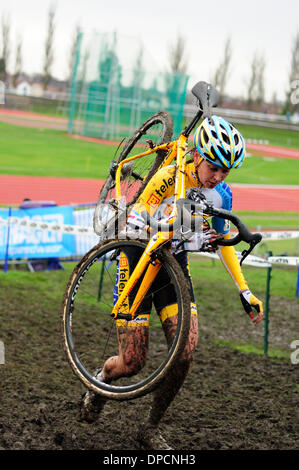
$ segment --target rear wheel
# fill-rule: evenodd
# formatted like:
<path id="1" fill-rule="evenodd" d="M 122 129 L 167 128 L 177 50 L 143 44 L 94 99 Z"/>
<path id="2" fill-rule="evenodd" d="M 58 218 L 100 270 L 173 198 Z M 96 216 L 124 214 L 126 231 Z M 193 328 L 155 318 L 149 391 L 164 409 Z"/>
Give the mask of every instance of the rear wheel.
<path id="1" fill-rule="evenodd" d="M 162 111 L 155 114 L 145 121 L 125 145 L 116 161 L 112 162 L 109 175 L 102 188 L 99 197 L 97 206 L 94 215 L 94 228 L 96 233 L 101 236 L 111 218 L 116 215 L 118 208 L 114 202 L 115 192 L 115 172 L 120 162 L 129 157 L 142 153 L 150 147 L 147 141 L 152 141 L 155 146 L 171 141 L 173 130 L 173 123 L 171 115 L 168 112 Z M 121 178 L 121 192 L 125 200 L 126 207 L 132 205 L 138 198 L 148 182 L 157 170 L 168 152 L 160 150 L 157 152 L 135 160 L 125 165 L 124 165 Z"/>
<path id="2" fill-rule="evenodd" d="M 168 289 L 173 289 L 178 306 L 177 323 L 176 330 L 171 344 L 167 345 L 159 317 L 153 309 L 150 315 L 148 356 L 145 365 L 136 375 L 129 377 L 123 377 L 110 384 L 97 381 L 93 374 L 99 369 L 109 357 L 115 356 L 119 353 L 115 320 L 110 316 L 114 303 L 116 279 L 118 279 L 120 256 L 127 255 L 130 250 L 144 250 L 145 244 L 139 241 L 127 240 L 114 240 L 105 242 L 95 247 L 86 254 L 79 263 L 72 274 L 65 292 L 62 313 L 62 332 L 67 358 L 73 370 L 85 386 L 97 393 L 112 399 L 120 400 L 131 399 L 144 395 L 151 391 L 158 385 L 165 375 L 178 361 L 187 340 L 190 322 L 190 298 L 188 285 L 181 268 L 173 256 L 164 247 L 159 255 L 162 265 L 164 285 L 155 286 L 155 290 Z M 120 328 L 129 328 L 125 320 Z"/>

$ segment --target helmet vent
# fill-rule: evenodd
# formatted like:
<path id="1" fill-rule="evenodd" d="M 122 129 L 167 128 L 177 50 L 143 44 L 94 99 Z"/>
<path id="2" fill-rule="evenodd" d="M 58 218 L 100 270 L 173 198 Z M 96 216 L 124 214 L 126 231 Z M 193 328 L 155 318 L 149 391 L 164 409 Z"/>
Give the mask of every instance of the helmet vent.
<path id="1" fill-rule="evenodd" d="M 224 158 L 227 159 L 227 154 L 224 149 L 220 146 L 218 146 L 218 149 Z"/>
<path id="2" fill-rule="evenodd" d="M 228 136 L 226 134 L 222 133 L 222 137 L 224 141 L 226 144 L 230 144 L 230 142 Z"/>
<path id="3" fill-rule="evenodd" d="M 208 134 L 206 132 L 204 128 L 203 130 L 203 137 L 205 142 L 207 143 L 209 140 Z"/>

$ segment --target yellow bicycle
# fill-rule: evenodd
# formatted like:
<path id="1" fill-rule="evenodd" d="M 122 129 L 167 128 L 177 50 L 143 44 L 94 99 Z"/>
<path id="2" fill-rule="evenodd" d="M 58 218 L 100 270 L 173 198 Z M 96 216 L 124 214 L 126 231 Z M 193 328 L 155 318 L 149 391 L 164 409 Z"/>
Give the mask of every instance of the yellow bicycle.
<path id="1" fill-rule="evenodd" d="M 200 230 L 204 217 L 215 216 L 230 220 L 238 230 L 238 234 L 232 239 L 219 241 L 223 245 L 234 245 L 244 240 L 251 246 L 243 254 L 243 259 L 261 239 L 261 234 L 252 234 L 237 216 L 229 211 L 214 208 L 205 201 L 193 202 L 185 198 L 185 168 L 188 149 L 188 138 L 201 117 L 209 114 L 218 101 L 218 93 L 212 86 L 204 82 L 198 82 L 191 90 L 198 100 L 200 110 L 176 140 L 164 142 L 172 131 L 172 121 L 167 113 L 158 113 L 143 124 L 125 146 L 118 159 L 112 163 L 110 173 L 101 191 L 95 215 L 94 227 L 103 240 L 85 255 L 75 268 L 71 276 L 65 292 L 62 310 L 62 332 L 67 358 L 73 370 L 85 386 L 97 393 L 112 399 L 125 400 L 140 397 L 153 390 L 176 363 L 186 343 L 190 324 L 190 302 L 189 287 L 180 265 L 170 251 L 171 243 L 184 223 L 192 232 Z M 159 317 L 151 312 L 149 348 L 146 364 L 139 373 L 131 377 L 124 377 L 111 384 L 100 382 L 94 376 L 95 370 L 109 357 L 119 355 L 116 322 L 121 321 L 121 327 L 126 328 L 126 321 L 135 321 L 137 326 L 145 302 L 149 301 L 155 291 L 169 286 L 174 290 L 178 307 L 176 334 L 170 346 L 166 344 Z M 130 239 L 125 230 L 127 210 L 136 200 L 155 171 L 160 167 L 174 162 L 176 166 L 175 197 L 172 213 L 164 220 L 157 221 L 144 212 L 150 231 L 149 240 Z M 126 260 L 132 252 L 140 253 L 139 261 L 130 276 Z M 163 285 L 156 285 L 155 280 L 158 273 L 162 273 Z M 145 139 L 147 148 L 142 152 L 141 139 Z M 127 194 L 131 195 L 124 201 Z M 157 124 L 160 129 L 157 133 Z"/>

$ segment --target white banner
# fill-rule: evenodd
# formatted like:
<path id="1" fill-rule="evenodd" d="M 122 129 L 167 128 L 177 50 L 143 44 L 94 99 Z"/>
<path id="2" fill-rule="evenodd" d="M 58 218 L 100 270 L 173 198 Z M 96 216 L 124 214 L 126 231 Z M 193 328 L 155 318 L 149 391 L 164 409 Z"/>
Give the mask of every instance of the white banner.
<path id="1" fill-rule="evenodd" d="M 299 266 L 299 257 L 278 256 L 277 256 L 273 256 L 268 258 L 269 263 L 274 264 L 279 264 L 293 266 Z"/>
<path id="2" fill-rule="evenodd" d="M 299 238 L 299 231 L 261 231 L 260 234 L 261 232 L 264 241 L 267 240 L 281 240 L 290 239 Z"/>
<path id="3" fill-rule="evenodd" d="M 78 235 L 86 235 L 95 236 L 94 228 L 90 227 L 75 225 L 67 225 L 54 223 L 40 222 L 33 221 L 27 218 L 11 217 L 7 219 L 0 218 L 0 224 L 9 225 L 7 224 L 13 225 L 14 224 L 33 229 L 50 231 Z M 275 256 L 270 257 L 267 259 L 262 258 L 252 255 L 248 255 L 243 264 L 245 264 L 257 267 L 269 267 L 273 264 L 278 264 L 294 266 L 299 266 L 299 257 Z M 263 235 L 263 239 L 274 240 L 279 240 L 295 238 L 299 237 L 299 231 L 269 232 L 262 232 Z M 218 255 L 213 253 L 203 253 L 199 252 L 198 255 L 218 259 L 219 259 Z M 236 252 L 239 261 L 242 257 L 240 252 Z"/>
<path id="4" fill-rule="evenodd" d="M 244 261 L 243 264 L 251 265 L 251 266 L 267 268 L 267 267 L 271 267 L 271 265 L 267 259 L 266 259 L 251 255 L 248 255 Z M 197 252 L 198 255 L 212 258 L 220 260 L 217 254 L 215 253 L 209 253 Z M 242 258 L 242 254 L 240 252 L 236 252 L 237 256 L 239 260 Z"/>
<path id="5" fill-rule="evenodd" d="M 0 224 L 7 225 L 17 225 L 28 228 L 55 232 L 64 233 L 66 234 L 95 235 L 95 233 L 92 227 L 79 226 L 75 225 L 67 225 L 54 223 L 40 222 L 33 221 L 27 218 L 9 217 L 8 219 L 4 219 L 0 217 Z"/>

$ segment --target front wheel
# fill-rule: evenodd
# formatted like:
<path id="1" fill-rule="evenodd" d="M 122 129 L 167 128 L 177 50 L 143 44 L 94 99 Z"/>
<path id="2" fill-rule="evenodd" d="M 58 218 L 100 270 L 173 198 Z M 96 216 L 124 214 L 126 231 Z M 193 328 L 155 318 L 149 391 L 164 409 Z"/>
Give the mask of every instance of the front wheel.
<path id="1" fill-rule="evenodd" d="M 95 371 L 102 367 L 108 358 L 119 354 L 119 348 L 115 320 L 110 316 L 115 300 L 115 289 L 120 277 L 120 265 L 126 256 L 137 250 L 144 250 L 145 244 L 139 241 L 127 240 L 113 240 L 102 243 L 95 247 L 86 254 L 75 268 L 71 276 L 65 292 L 62 311 L 62 331 L 64 346 L 68 360 L 74 372 L 86 387 L 110 399 L 123 400 L 136 398 L 144 395 L 156 388 L 165 375 L 178 361 L 187 340 L 190 323 L 190 298 L 188 285 L 180 266 L 172 255 L 164 247 L 161 251 L 160 256 L 162 263 L 160 272 L 164 285 L 160 285 L 155 288 L 159 291 L 173 289 L 178 307 L 176 330 L 171 344 L 167 345 L 159 317 L 153 309 L 150 314 L 148 355 L 144 366 L 135 376 L 119 378 L 109 384 L 98 381 L 94 376 Z M 121 329 L 130 328 L 124 320 Z M 147 296 L 155 296 L 154 288 Z"/>
<path id="2" fill-rule="evenodd" d="M 108 222 L 111 215 L 117 216 L 117 207 L 113 204 L 115 193 L 115 172 L 120 162 L 125 159 L 144 152 L 149 149 L 148 141 L 152 141 L 152 145 L 157 146 L 171 141 L 173 130 L 173 121 L 171 115 L 165 111 L 161 111 L 151 116 L 148 120 L 146 120 L 134 134 L 125 144 L 117 160 L 115 161 L 109 175 L 103 185 L 100 192 L 97 205 L 94 214 L 94 229 L 97 234 L 101 236 L 106 228 L 106 221 Z M 163 160 L 168 153 L 164 150 L 158 150 L 157 152 L 132 161 L 124 165 L 121 177 L 121 196 L 125 198 L 126 208 L 135 203 L 148 182 L 156 172 Z"/>

